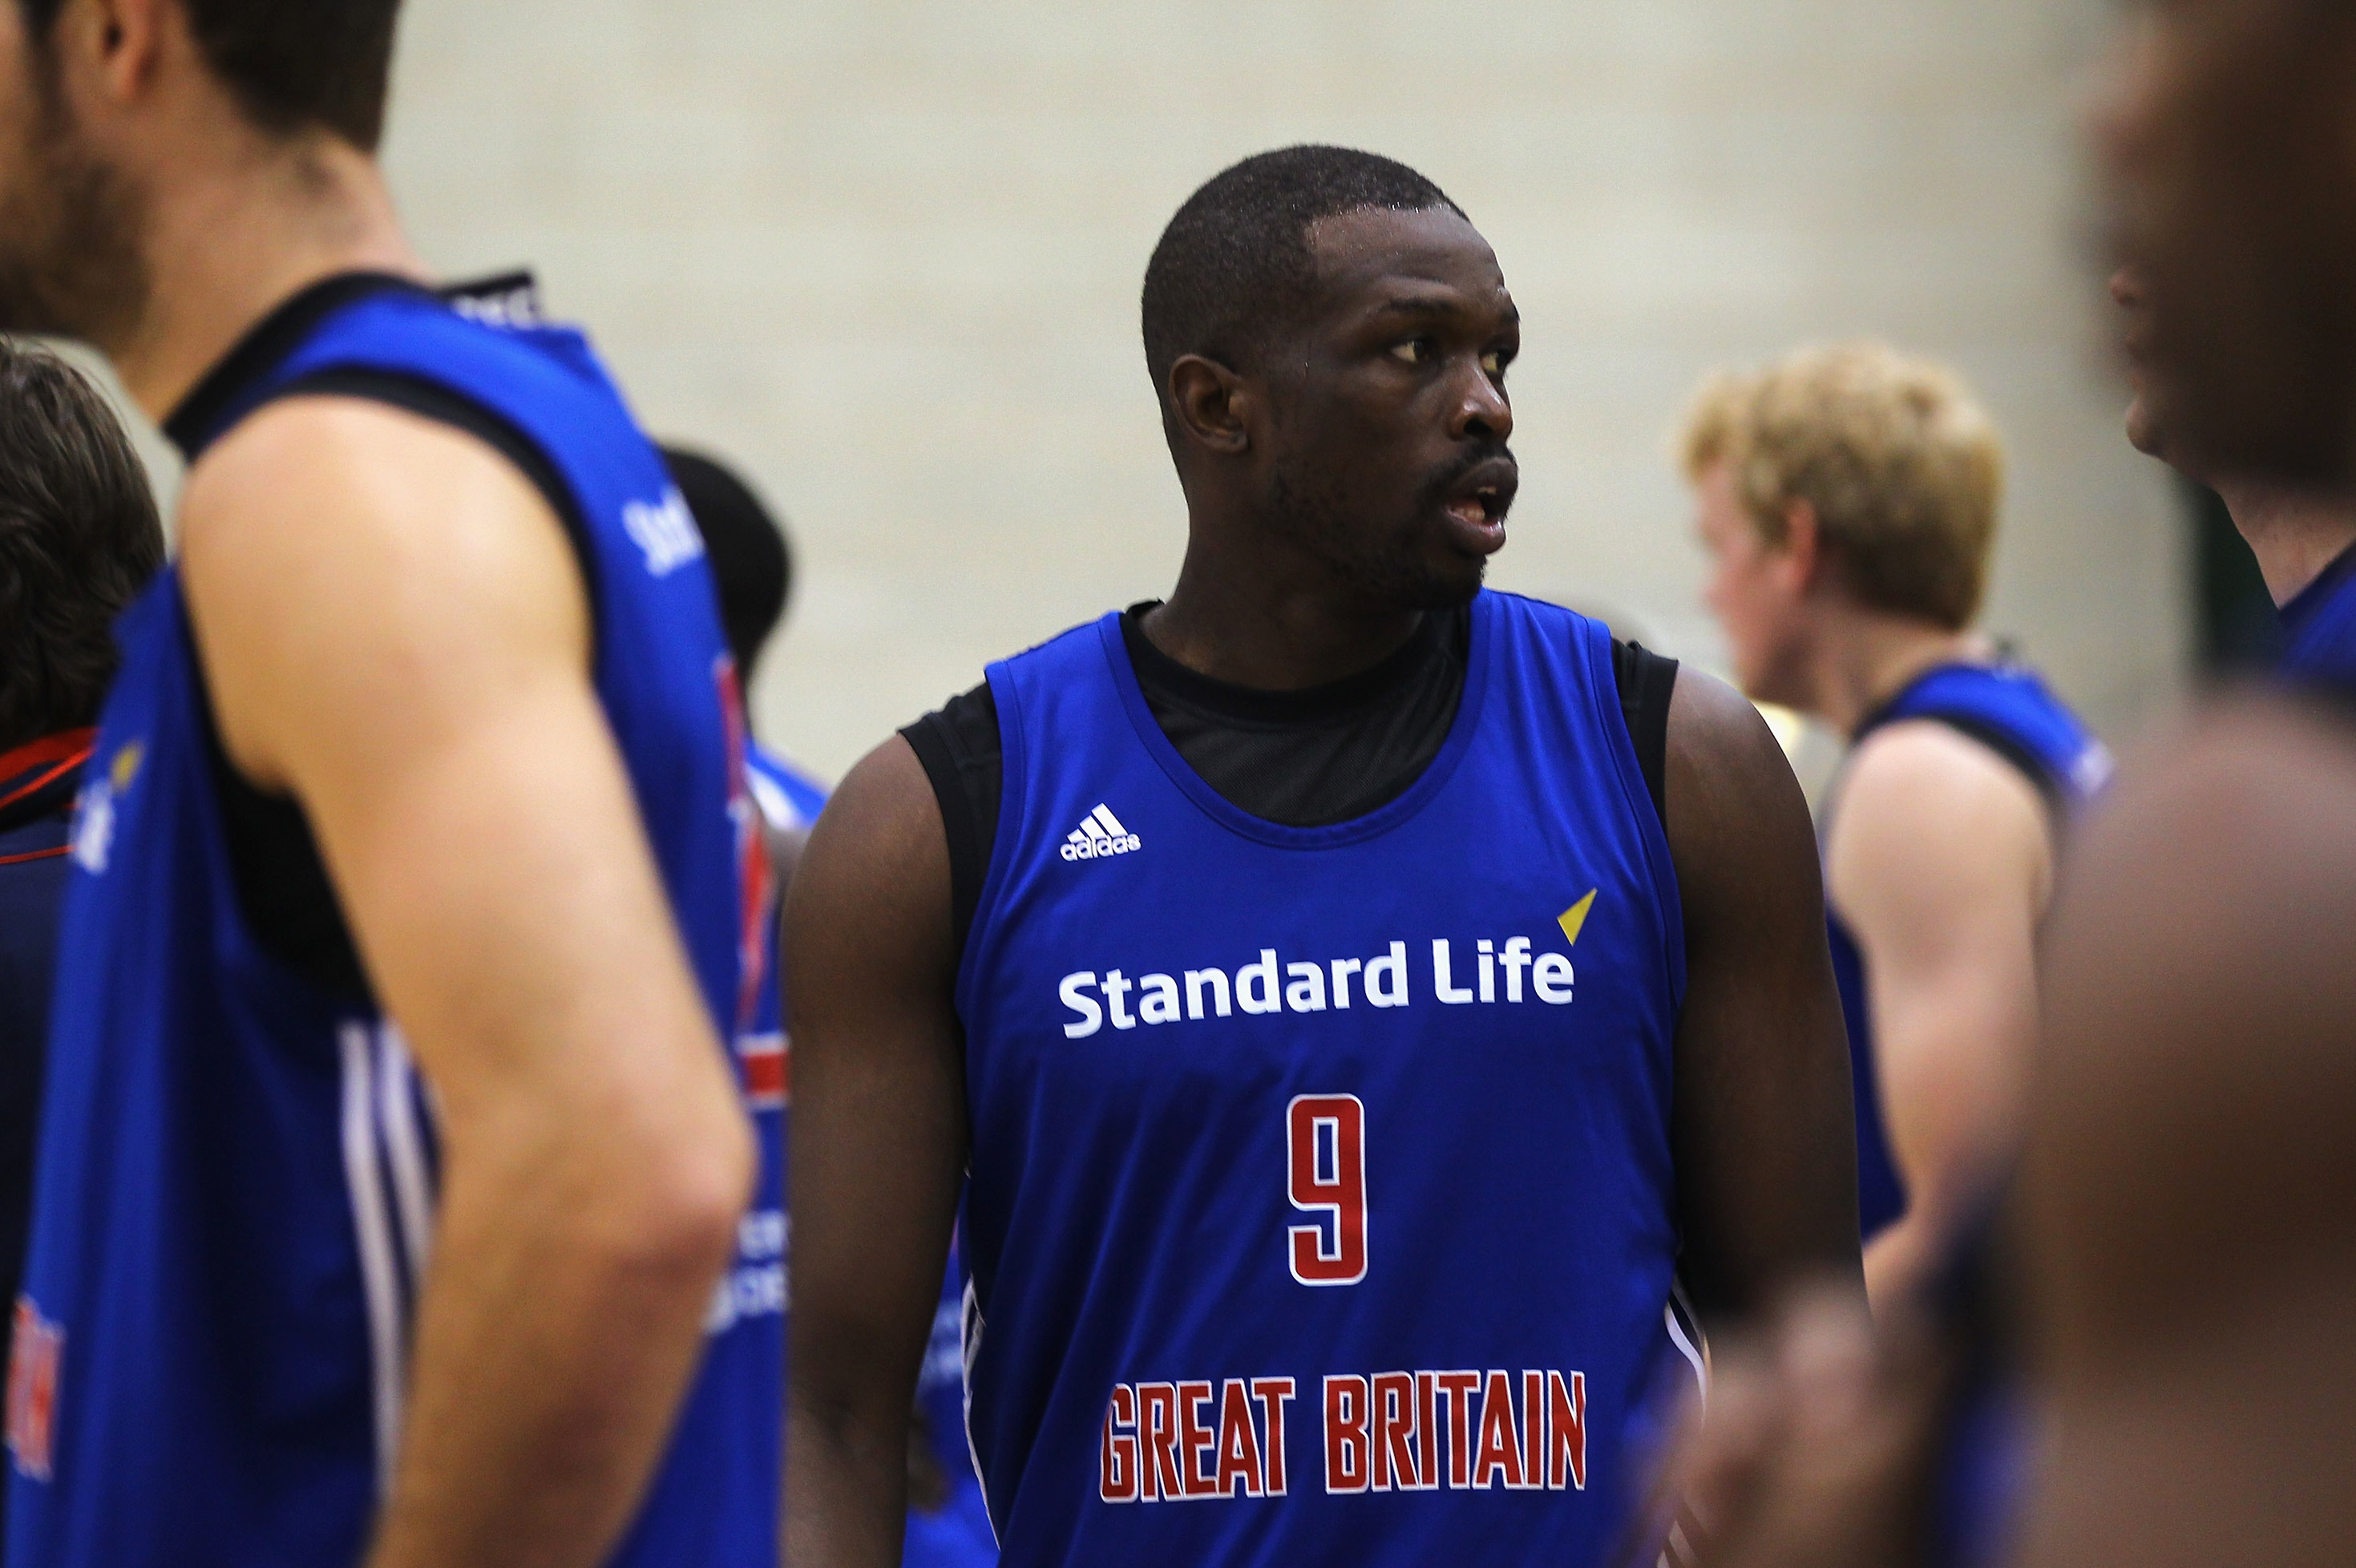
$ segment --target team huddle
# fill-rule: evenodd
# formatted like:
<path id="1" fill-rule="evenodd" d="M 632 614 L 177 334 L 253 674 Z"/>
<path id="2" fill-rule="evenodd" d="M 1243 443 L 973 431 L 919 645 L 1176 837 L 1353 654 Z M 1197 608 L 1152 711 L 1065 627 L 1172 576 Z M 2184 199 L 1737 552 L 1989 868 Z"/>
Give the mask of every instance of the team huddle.
<path id="1" fill-rule="evenodd" d="M 752 1568 L 991 1561 L 1033 1565 L 1989 1562 L 2029 1504 L 2019 1484 L 1925 1512 L 1901 1444 L 1812 1483 L 1744 1352 L 1804 1299 L 1826 1345 L 1955 1301 L 1997 1252 L 2022 1153 L 2054 1233 L 2082 1191 L 2039 1153 L 2040 1052 L 2086 964 L 2046 1013 L 2046 954 L 2080 825 L 2112 789 L 2112 757 L 2045 680 L 1976 632 L 2004 494 L 2001 436 L 1952 371 L 1875 343 L 1807 349 L 1702 386 L 1677 444 L 1739 690 L 1562 607 L 1484 586 L 1520 488 L 1508 384 L 1524 334 L 1504 265 L 1470 216 L 1424 175 L 1375 153 L 1304 145 L 1244 158 L 1191 196 L 1145 262 L 1142 345 L 1190 525 L 1176 584 L 1014 655 L 873 750 L 829 800 L 755 743 L 744 693 L 784 595 L 744 607 L 733 479 L 648 440 L 583 334 L 544 323 L 528 289 L 439 285 L 403 240 L 377 161 L 398 0 L 0 0 L 0 328 L 94 343 L 188 462 L 173 563 L 113 416 L 46 352 L 0 346 L 0 585 L 58 608 L 0 644 L 0 1012 L 38 1019 L 42 1080 L 0 1118 L 0 1197 L 25 1187 L 9 1360 L 5 1562 L 20 1568 Z M 2285 404 L 2233 381 L 2159 205 L 2128 203 L 2117 294 L 2136 382 L 2136 444 L 2224 491 L 2284 608 L 2292 679 L 2329 687 L 2356 669 L 2356 513 L 2321 499 L 2356 424 L 2356 363 L 2302 386 L 2335 411 L 2302 449 L 2244 413 Z M 1891 1366 L 1876 1388 L 1922 1403 L 1922 1451 L 2018 1476 L 2035 1451 L 2007 1368 L 1959 1382 Z M 1851 746 L 1819 823 L 1757 703 L 1809 714 Z M 2303 58 L 2356 61 L 2356 20 L 2265 0 Z"/>

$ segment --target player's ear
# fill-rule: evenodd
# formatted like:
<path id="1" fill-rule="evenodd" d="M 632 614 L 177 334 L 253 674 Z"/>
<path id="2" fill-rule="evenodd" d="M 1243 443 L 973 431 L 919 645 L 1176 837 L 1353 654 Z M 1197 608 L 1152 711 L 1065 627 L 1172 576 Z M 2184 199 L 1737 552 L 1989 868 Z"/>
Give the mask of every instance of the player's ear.
<path id="1" fill-rule="evenodd" d="M 166 50 L 167 28 L 177 31 L 177 42 L 194 54 L 194 39 L 178 0 L 77 0 L 62 8 L 54 26 L 52 47 L 67 75 L 78 78 L 105 100 L 119 104 L 133 102 L 151 89 Z"/>
<path id="2" fill-rule="evenodd" d="M 1820 520 L 1812 504 L 1803 499 L 1787 501 L 1783 512 L 1784 532 L 1780 553 L 1784 558 L 1784 565 L 1791 577 L 1790 586 L 1797 593 L 1804 593 L 1816 583 L 1824 569 L 1824 555 Z"/>
<path id="3" fill-rule="evenodd" d="M 1248 427 L 1253 394 L 1233 370 L 1200 355 L 1186 355 L 1178 360 L 1170 371 L 1168 381 L 1169 404 L 1177 425 L 1190 441 L 1206 450 L 1223 456 L 1237 456 L 1248 449 L 1250 439 Z"/>

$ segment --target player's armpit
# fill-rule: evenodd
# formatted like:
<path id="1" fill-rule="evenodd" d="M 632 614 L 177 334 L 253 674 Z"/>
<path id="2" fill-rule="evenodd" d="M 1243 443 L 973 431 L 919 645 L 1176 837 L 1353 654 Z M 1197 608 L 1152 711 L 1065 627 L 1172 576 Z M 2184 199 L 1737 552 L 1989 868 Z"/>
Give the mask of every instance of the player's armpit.
<path id="1" fill-rule="evenodd" d="M 372 404 L 307 399 L 263 411 L 217 448 L 193 474 L 185 508 L 188 599 L 227 750 L 252 778 L 295 795 L 310 819 L 373 984 L 432 1083 L 444 1159 L 433 1268 L 418 1310 L 402 1449 L 372 1563 L 584 1567 L 601 1562 L 634 1511 L 702 1345 L 702 1319 L 749 1187 L 751 1144 L 732 1078 L 676 932 L 626 773 L 588 675 L 589 616 L 570 545 L 544 500 L 500 458 L 449 429 Z"/>
<path id="2" fill-rule="evenodd" d="M 1943 725 L 1919 720 L 1875 733 L 1849 766 L 1826 858 L 1830 897 L 1863 953 L 1872 1013 L 1874 1064 L 1892 1156 L 1910 1195 L 1907 1214 L 1869 1251 L 1868 1274 L 1878 1298 L 1904 1286 L 1912 1268 L 1929 1258 L 1958 1204 L 1976 1203 L 1990 1171 L 2014 1144 L 2036 1011 L 2035 940 L 2052 877 L 2048 808 L 2025 776 L 1985 746 Z"/>
<path id="3" fill-rule="evenodd" d="M 863 760 L 832 798 L 805 852 L 787 900 L 784 957 L 796 1090 L 790 1176 L 794 1219 L 794 1290 L 788 1431 L 787 1559 L 798 1568 L 890 1568 L 900 1561 L 906 1475 L 906 1435 L 914 1391 L 938 1295 L 968 1147 L 962 1043 L 952 996 L 956 969 L 948 849 L 939 808 L 920 762 L 897 736 Z"/>
<path id="4" fill-rule="evenodd" d="M 1850 1288 L 1860 1279 L 1854 1123 L 1845 1033 L 1829 960 L 1816 846 L 1804 796 L 1781 749 L 1754 707 L 1722 683 L 1687 668 L 1680 671 L 1670 711 L 1665 791 L 1666 821 L 1686 923 L 1688 983 L 1678 1027 L 1673 1134 L 1683 1247 L 1679 1270 L 1705 1321 L 1756 1314 L 1785 1288 L 1810 1275 L 1831 1275 Z"/>

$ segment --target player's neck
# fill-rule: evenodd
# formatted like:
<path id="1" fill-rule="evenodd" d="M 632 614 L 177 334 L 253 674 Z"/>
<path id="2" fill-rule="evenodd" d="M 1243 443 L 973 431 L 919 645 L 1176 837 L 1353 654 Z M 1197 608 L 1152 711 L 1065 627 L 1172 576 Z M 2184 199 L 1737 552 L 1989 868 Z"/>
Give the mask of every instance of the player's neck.
<path id="1" fill-rule="evenodd" d="M 321 279 L 351 271 L 380 271 L 423 278 L 426 271 L 401 232 L 389 191 L 375 161 L 335 138 L 320 136 L 292 145 L 272 145 L 246 160 L 197 177 L 160 182 L 150 203 L 145 240 L 151 276 L 146 309 L 124 341 L 102 344 L 131 395 L 153 419 L 164 420 L 210 369 L 277 306 Z"/>
<path id="2" fill-rule="evenodd" d="M 1988 651 L 1984 641 L 1974 634 L 1954 632 L 1918 620 L 1850 607 L 1841 613 L 1837 630 L 1822 640 L 1814 661 L 1812 712 L 1841 735 L 1851 736 L 1875 712 L 1927 671 L 1947 663 L 1985 660 Z"/>
<path id="3" fill-rule="evenodd" d="M 2346 499 L 2260 483 L 2227 482 L 2216 487 L 2239 531 L 2252 548 L 2274 603 L 2284 606 L 2315 580 L 2332 562 L 2356 543 L 2356 505 Z"/>
<path id="4" fill-rule="evenodd" d="M 1422 622 L 1422 612 L 1375 605 L 1336 587 L 1329 573 L 1301 562 L 1212 560 L 1199 542 L 1191 546 L 1178 583 L 1164 604 L 1146 618 L 1142 628 L 1156 648 L 1186 668 L 1215 680 L 1260 691 L 1296 691 L 1327 684 L 1371 669 L 1404 644 Z"/>

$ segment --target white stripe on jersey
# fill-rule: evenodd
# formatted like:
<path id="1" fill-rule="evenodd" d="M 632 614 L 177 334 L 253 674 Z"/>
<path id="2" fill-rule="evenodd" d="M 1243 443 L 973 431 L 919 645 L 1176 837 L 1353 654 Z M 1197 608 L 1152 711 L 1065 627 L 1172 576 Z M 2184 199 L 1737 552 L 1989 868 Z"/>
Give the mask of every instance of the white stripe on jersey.
<path id="1" fill-rule="evenodd" d="M 389 1495 L 401 1434 L 405 1378 L 405 1328 L 402 1289 L 391 1216 L 377 1149 L 374 1079 L 370 1031 L 361 1024 L 347 1024 L 340 1037 L 342 1078 L 342 1151 L 360 1260 L 369 1332 L 380 1493 Z"/>

